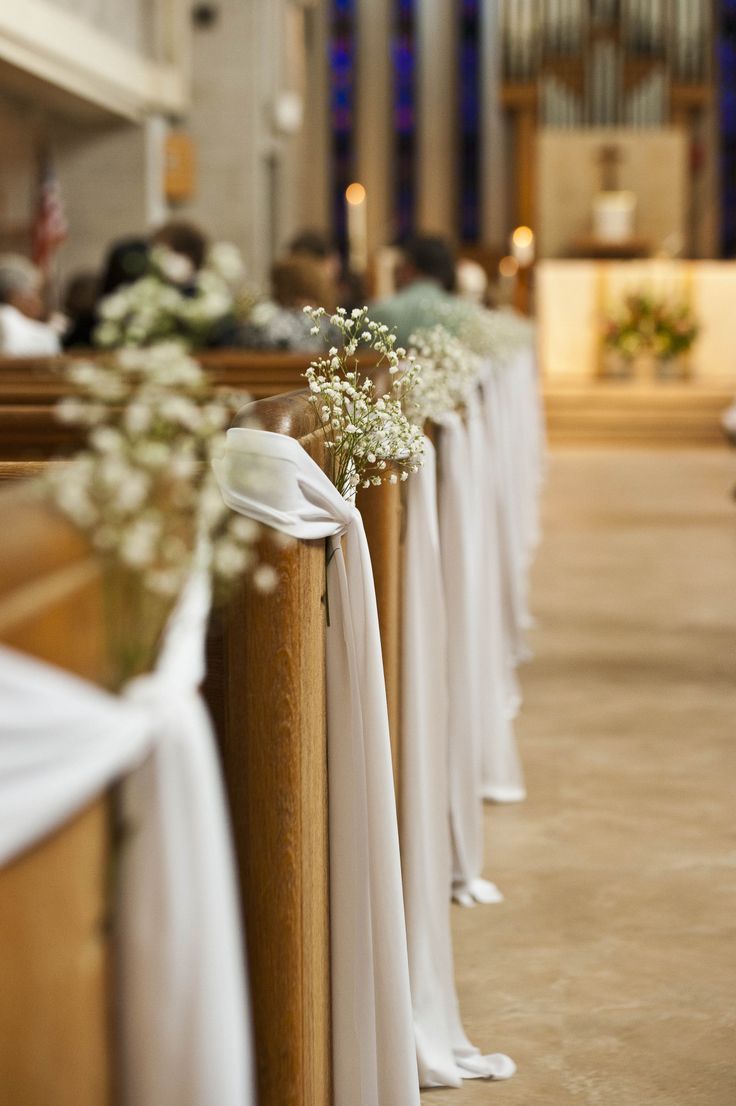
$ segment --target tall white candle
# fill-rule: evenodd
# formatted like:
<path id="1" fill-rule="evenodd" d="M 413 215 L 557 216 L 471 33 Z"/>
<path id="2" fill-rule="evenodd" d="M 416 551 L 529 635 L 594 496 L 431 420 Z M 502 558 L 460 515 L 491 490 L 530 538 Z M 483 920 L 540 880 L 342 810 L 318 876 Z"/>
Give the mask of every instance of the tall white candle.
<path id="1" fill-rule="evenodd" d="M 348 186 L 345 193 L 346 207 L 349 266 L 351 271 L 357 274 L 365 273 L 368 266 L 368 234 L 367 211 L 367 195 L 364 186 L 357 181 Z"/>
<path id="2" fill-rule="evenodd" d="M 531 229 L 526 226 L 520 226 L 516 228 L 511 237 L 511 254 L 518 263 L 520 268 L 526 268 L 532 265 L 534 261 L 535 252 L 534 245 L 534 235 Z"/>

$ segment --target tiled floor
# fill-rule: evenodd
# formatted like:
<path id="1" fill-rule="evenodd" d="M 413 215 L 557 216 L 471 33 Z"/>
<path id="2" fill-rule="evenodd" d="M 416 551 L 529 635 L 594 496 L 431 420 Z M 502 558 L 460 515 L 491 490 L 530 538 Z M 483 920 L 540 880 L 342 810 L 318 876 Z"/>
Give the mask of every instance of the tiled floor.
<path id="1" fill-rule="evenodd" d="M 518 726 L 531 796 L 524 806 L 486 808 L 488 873 L 507 894 L 505 905 L 453 911 L 459 996 L 469 1037 L 486 1051 L 506 1051 L 518 1062 L 519 1074 L 506 1084 L 466 1083 L 462 1089 L 424 1092 L 423 1106 L 576 1106 L 736 1106 L 736 503 L 728 497 L 736 478 L 736 458 L 725 451 L 559 450 L 553 453 L 544 507 L 545 533 L 534 574 L 534 660 L 523 669 L 525 702 Z"/>

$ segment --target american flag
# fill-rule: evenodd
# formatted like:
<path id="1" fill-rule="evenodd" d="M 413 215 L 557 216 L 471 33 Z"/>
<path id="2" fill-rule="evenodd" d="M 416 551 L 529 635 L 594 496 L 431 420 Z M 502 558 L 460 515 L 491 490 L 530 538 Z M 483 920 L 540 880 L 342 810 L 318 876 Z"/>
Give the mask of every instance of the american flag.
<path id="1" fill-rule="evenodd" d="M 36 211 L 32 231 L 32 251 L 33 261 L 43 272 L 47 272 L 54 255 L 67 236 L 68 226 L 64 210 L 59 182 L 49 158 L 44 158 L 41 163 Z"/>

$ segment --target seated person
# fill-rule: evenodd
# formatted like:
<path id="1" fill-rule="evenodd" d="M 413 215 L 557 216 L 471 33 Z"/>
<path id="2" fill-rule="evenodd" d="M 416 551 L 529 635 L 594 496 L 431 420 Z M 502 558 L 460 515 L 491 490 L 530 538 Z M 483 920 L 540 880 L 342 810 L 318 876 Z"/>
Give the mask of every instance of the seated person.
<path id="1" fill-rule="evenodd" d="M 96 306 L 99 288 L 99 279 L 95 272 L 81 271 L 70 278 L 65 290 L 63 310 L 66 321 L 66 328 L 63 334 L 62 343 L 65 349 L 76 348 L 90 348 L 93 344 L 93 332 L 97 323 Z"/>
<path id="2" fill-rule="evenodd" d="M 162 274 L 174 284 L 186 291 L 191 285 L 194 277 L 205 264 L 209 247 L 208 237 L 194 224 L 184 220 L 171 220 L 158 229 L 150 239 L 151 250 L 155 250 L 156 246 L 164 246 L 174 257 L 170 256 Z"/>
<path id="3" fill-rule="evenodd" d="M 52 327 L 41 321 L 43 306 L 41 294 L 42 276 L 37 267 L 24 256 L 12 254 L 0 255 L 0 353 L 6 356 L 51 356 L 60 352 L 60 344 L 58 336 Z"/>
<path id="4" fill-rule="evenodd" d="M 446 240 L 438 236 L 418 235 L 401 244 L 401 257 L 396 269 L 397 293 L 387 298 L 376 302 L 371 306 L 370 317 L 396 330 L 398 344 L 407 347 L 411 334 L 442 322 L 446 327 L 458 308 L 459 301 L 454 294 L 456 277 L 454 252 Z"/>
<path id="5" fill-rule="evenodd" d="M 333 290 L 333 305 L 338 303 L 347 308 L 362 307 L 366 301 L 364 280 L 361 275 L 350 272 L 346 266 L 333 239 L 322 231 L 306 229 L 296 235 L 289 244 L 289 256 L 309 259 L 318 263 L 323 269 L 326 277 Z"/>
<path id="6" fill-rule="evenodd" d="M 109 249 L 105 261 L 99 288 L 99 298 L 104 298 L 122 287 L 135 283 L 149 271 L 149 247 L 145 238 L 129 237 L 115 241 Z"/>
<path id="7" fill-rule="evenodd" d="M 342 270 L 342 262 L 339 252 L 328 235 L 316 230 L 307 229 L 297 234 L 289 244 L 289 256 L 314 261 L 323 269 L 326 278 L 335 285 L 339 282 Z"/>
<path id="8" fill-rule="evenodd" d="M 487 305 L 488 289 L 488 276 L 482 265 L 476 261 L 468 258 L 462 258 L 457 262 L 456 273 L 456 291 L 460 297 L 482 306 Z"/>
<path id="9" fill-rule="evenodd" d="M 322 334 L 315 336 L 310 333 L 314 322 L 302 312 L 305 306 L 322 306 L 331 311 L 333 304 L 333 290 L 323 267 L 307 257 L 291 256 L 275 263 L 271 271 L 273 298 L 256 304 L 244 324 L 240 327 L 236 340 L 237 345 L 245 348 L 320 351 L 325 348 L 325 338 Z"/>

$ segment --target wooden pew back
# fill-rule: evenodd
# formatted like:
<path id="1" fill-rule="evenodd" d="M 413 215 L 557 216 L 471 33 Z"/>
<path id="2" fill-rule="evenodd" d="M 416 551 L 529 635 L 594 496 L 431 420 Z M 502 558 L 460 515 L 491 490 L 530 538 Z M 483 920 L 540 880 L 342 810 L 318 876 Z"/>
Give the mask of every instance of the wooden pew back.
<path id="1" fill-rule="evenodd" d="M 104 795 L 56 832 L 0 870 L 0 1099 L 16 1106 L 104 1106 L 113 1102 L 113 1059 L 110 1028 L 108 922 L 109 800 Z M 64 521 L 14 488 L 0 493 L 3 541 L 0 545 L 0 642 L 99 683 L 105 683 L 108 675 L 98 567 L 81 538 Z"/>
<path id="2" fill-rule="evenodd" d="M 278 571 L 279 587 L 273 594 L 261 594 L 246 585 L 216 620 L 210 636 L 206 696 L 216 720 L 232 815 L 247 937 L 260 1106 L 329 1106 L 331 1095 L 329 956 L 329 869 L 325 679 L 325 543 L 297 542 L 285 549 L 265 551 Z M 263 428 L 295 437 L 318 463 L 324 463 L 324 443 L 312 409 L 303 393 L 264 401 L 252 406 Z"/>
<path id="3" fill-rule="evenodd" d="M 280 579 L 279 591 L 269 597 L 245 586 L 212 621 L 205 693 L 219 736 L 233 822 L 247 934 L 261 1106 L 330 1106 L 329 901 L 323 597 L 325 586 L 324 542 L 302 543 L 272 554 Z M 396 772 L 399 746 L 400 565 L 401 487 L 387 484 L 358 494 L 374 565 Z M 16 407 L 17 456 L 0 456 L 0 476 L 18 476 L 37 471 L 43 458 L 55 453 L 54 434 L 67 434 L 64 450 L 76 445 L 74 434 L 56 426 L 52 406 L 65 391 L 57 364 L 41 363 L 29 385 L 0 374 L 0 427 Z M 219 353 L 206 357 L 221 386 L 247 389 L 252 395 L 292 381 L 299 388 L 310 355 L 230 355 Z M 253 406 L 263 428 L 295 436 L 318 462 L 325 462 L 323 438 L 305 393 L 262 400 Z M 270 373 L 270 383 L 258 382 L 257 373 Z M 390 383 L 382 374 L 378 386 Z"/>

